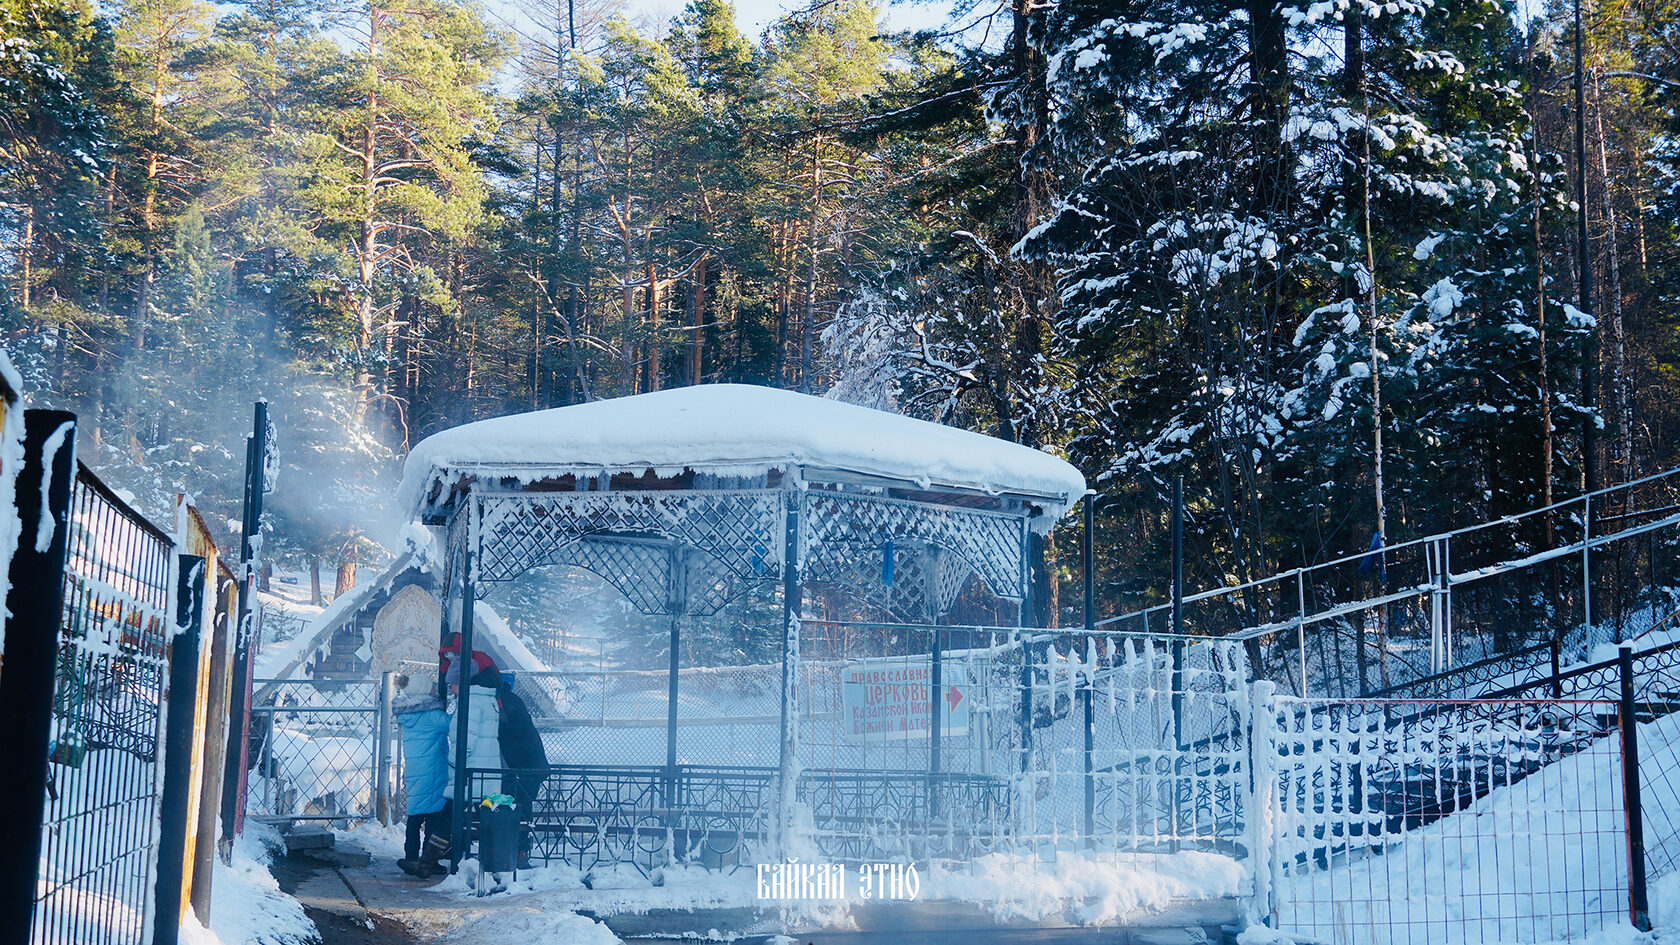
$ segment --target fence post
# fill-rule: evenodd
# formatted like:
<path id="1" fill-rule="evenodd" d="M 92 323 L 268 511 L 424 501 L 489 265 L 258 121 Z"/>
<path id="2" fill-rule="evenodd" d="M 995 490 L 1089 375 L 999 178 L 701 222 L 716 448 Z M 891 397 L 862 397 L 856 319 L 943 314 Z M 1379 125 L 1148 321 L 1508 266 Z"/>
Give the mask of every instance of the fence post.
<path id="1" fill-rule="evenodd" d="M 392 706 L 394 687 L 394 672 L 387 670 L 382 673 L 380 684 L 376 726 L 375 766 L 375 814 L 380 824 L 388 826 L 392 820 L 390 808 L 391 791 L 390 778 L 390 753 Z"/>
<path id="2" fill-rule="evenodd" d="M 1307 613 L 1306 610 L 1304 568 L 1297 567 L 1295 571 L 1297 582 L 1297 644 L 1299 649 L 1301 681 L 1298 691 L 1303 698 L 1309 694 L 1307 646 L 1305 631 Z"/>
<path id="3" fill-rule="evenodd" d="M 1440 560 L 1443 587 L 1442 610 L 1442 623 L 1446 665 L 1450 667 L 1454 660 L 1453 627 L 1451 534 L 1441 539 Z"/>
<path id="4" fill-rule="evenodd" d="M 801 622 L 803 612 L 801 571 L 800 517 L 804 496 L 803 489 L 791 488 L 786 491 L 784 508 L 785 526 L 782 562 L 783 618 L 780 724 L 774 847 L 777 856 L 787 857 L 792 844 L 792 820 L 797 799 L 798 756 L 797 667 L 799 663 Z"/>
<path id="5" fill-rule="evenodd" d="M 30 942 L 48 777 L 49 741 L 63 604 L 71 491 L 75 467 L 75 415 L 67 412 L 30 409 L 25 412 L 22 466 L 17 475 L 15 501 L 21 527 L 17 547 L 10 563 L 3 661 L 4 675 L 0 682 L 0 731 L 7 733 L 9 776 L 0 779 L 0 848 L 7 852 L 0 860 L 0 941 Z"/>
<path id="6" fill-rule="evenodd" d="M 1590 544 L 1591 540 L 1591 493 L 1583 496 L 1584 507 L 1583 515 L 1582 567 L 1583 571 L 1582 581 L 1583 591 L 1583 630 L 1586 637 L 1586 645 L 1590 648 L 1594 643 L 1592 628 L 1592 599 Z"/>
<path id="7" fill-rule="evenodd" d="M 199 840 L 196 845 L 191 891 L 192 907 L 201 924 L 209 926 L 216 829 L 224 786 L 227 719 L 226 709 L 230 693 L 230 628 L 232 594 L 216 573 L 208 578 L 214 593 L 216 616 L 213 622 L 210 648 L 209 695 L 206 711 L 207 724 L 203 768 L 203 781 L 197 826 Z"/>
<path id="8" fill-rule="evenodd" d="M 672 837 L 678 825 L 678 747 L 680 684 L 680 658 L 683 628 L 683 615 L 687 610 L 686 589 L 686 568 L 684 546 L 673 541 L 667 553 L 667 592 L 666 609 L 670 616 L 667 688 L 666 756 L 663 805 L 667 811 L 666 826 Z M 666 855 L 674 860 L 678 853 L 672 848 Z"/>
<path id="9" fill-rule="evenodd" d="M 943 687 L 943 643 L 941 629 L 935 625 L 930 631 L 930 680 L 929 691 L 930 729 L 929 772 L 937 775 L 941 770 L 941 731 L 944 723 L 942 711 Z"/>
<path id="10" fill-rule="evenodd" d="M 451 874 L 466 857 L 471 831 L 472 812 L 469 806 L 471 786 L 468 764 L 470 705 L 472 682 L 476 667 L 472 657 L 474 646 L 474 606 L 476 593 L 472 573 L 476 543 L 469 537 L 469 544 L 461 556 L 462 568 L 460 589 L 462 608 L 459 635 L 460 649 L 455 658 L 458 668 L 459 682 L 456 695 L 456 742 L 454 746 L 454 782 L 451 800 L 453 842 L 450 850 Z M 476 524 L 469 518 L 469 536 Z M 473 515 L 470 506 L 465 514 Z"/>
<path id="11" fill-rule="evenodd" d="M 1245 917 L 1249 925 L 1270 925 L 1274 912 L 1272 900 L 1274 885 L 1273 831 L 1275 823 L 1272 808 L 1275 803 L 1277 751 L 1275 740 L 1276 715 L 1275 684 L 1268 680 L 1257 680 L 1249 686 L 1250 712 L 1249 747 L 1251 788 L 1246 815 L 1245 827 L 1252 884 Z"/>
<path id="12" fill-rule="evenodd" d="M 186 843 L 190 795 L 192 787 L 191 761 L 198 669 L 202 619 L 205 558 L 181 553 L 178 558 L 175 621 L 169 652 L 169 675 L 165 709 L 165 736 L 163 746 L 163 782 L 159 803 L 159 836 L 157 874 L 154 897 L 152 945 L 174 945 L 178 940 L 187 870 Z"/>
<path id="13" fill-rule="evenodd" d="M 222 791 L 222 824 L 221 849 L 224 862 L 231 862 L 233 840 L 242 829 L 247 786 L 249 725 L 252 670 L 251 649 L 256 631 L 255 577 L 260 549 L 261 516 L 266 484 L 266 460 L 269 452 L 267 402 L 259 401 L 254 406 L 253 434 L 247 440 L 246 470 L 240 557 L 241 566 L 238 616 L 232 631 L 233 682 L 229 700 L 229 719 Z"/>
<path id="14" fill-rule="evenodd" d="M 1631 921 L 1638 930 L 1647 932 L 1650 928 L 1641 791 L 1637 738 L 1637 725 L 1631 643 L 1622 643 L 1618 651 L 1620 682 L 1620 730 L 1623 780 L 1629 866 L 1629 904 Z"/>
<path id="15" fill-rule="evenodd" d="M 1439 542 L 1430 542 L 1424 546 L 1427 567 L 1429 572 L 1430 600 L 1431 658 L 1431 672 L 1439 674 L 1444 668 L 1444 651 L 1442 601 L 1442 591 L 1443 585 Z"/>

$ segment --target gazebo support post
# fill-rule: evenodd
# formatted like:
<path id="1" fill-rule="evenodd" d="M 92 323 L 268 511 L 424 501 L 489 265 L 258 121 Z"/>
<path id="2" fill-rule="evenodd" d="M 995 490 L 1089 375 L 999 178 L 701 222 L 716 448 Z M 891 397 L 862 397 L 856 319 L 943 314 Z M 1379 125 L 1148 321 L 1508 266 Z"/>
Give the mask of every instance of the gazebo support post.
<path id="1" fill-rule="evenodd" d="M 680 649 L 682 616 L 686 610 L 683 550 L 681 545 L 673 543 L 668 554 L 667 609 L 670 614 L 668 677 L 668 698 L 666 752 L 665 801 L 667 829 L 674 832 L 678 827 L 677 804 L 677 747 Z M 676 850 L 669 852 L 674 860 Z"/>
<path id="2" fill-rule="evenodd" d="M 1095 823 L 1094 732 L 1094 711 L 1096 664 L 1092 660 L 1086 664 L 1087 672 L 1085 684 L 1080 690 L 1083 719 L 1083 734 L 1084 814 L 1083 818 L 1084 844 L 1087 850 L 1094 849 Z M 1094 492 L 1087 492 L 1082 502 L 1082 520 L 1081 551 L 1084 642 L 1086 659 L 1094 656 L 1096 627 L 1095 602 L 1094 538 L 1095 525 Z"/>
<path id="3" fill-rule="evenodd" d="M 451 847 L 452 872 L 465 857 L 470 817 L 468 806 L 468 773 L 467 768 L 470 698 L 473 669 L 474 604 L 475 592 L 472 576 L 474 550 L 470 539 L 462 558 L 461 592 L 462 596 L 460 639 L 461 648 L 455 659 L 460 668 L 457 706 L 453 801 L 454 822 L 453 827 L 454 841 Z"/>
<path id="4" fill-rule="evenodd" d="M 1037 538 L 1023 521 L 1024 536 L 1022 546 L 1026 553 L 1022 562 L 1021 593 L 1018 622 L 1022 644 L 1020 724 L 1021 772 L 1025 773 L 1032 770 L 1033 737 L 1032 732 L 1033 715 L 1032 618 L 1034 603 L 1032 596 L 1033 581 L 1032 566 Z"/>
<path id="5" fill-rule="evenodd" d="M 799 658 L 799 622 L 802 609 L 799 546 L 799 519 L 803 490 L 791 488 L 786 492 L 785 535 L 782 566 L 784 610 L 784 632 L 782 652 L 782 698 L 780 724 L 780 748 L 778 772 L 778 795 L 775 838 L 778 855 L 785 857 L 792 838 L 792 815 L 796 799 L 796 781 L 798 776 L 795 668 Z"/>

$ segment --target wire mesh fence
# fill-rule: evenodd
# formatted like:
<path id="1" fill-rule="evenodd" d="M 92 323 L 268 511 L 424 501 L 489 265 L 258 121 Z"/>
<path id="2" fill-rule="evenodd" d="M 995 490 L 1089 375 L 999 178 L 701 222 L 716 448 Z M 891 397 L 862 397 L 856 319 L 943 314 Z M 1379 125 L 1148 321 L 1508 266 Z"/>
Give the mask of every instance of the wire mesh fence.
<path id="1" fill-rule="evenodd" d="M 1270 790 L 1264 840 L 1271 851 L 1258 877 L 1269 889 L 1273 925 L 1288 932 L 1332 943 L 1541 942 L 1575 937 L 1628 917 L 1628 853 L 1618 704 L 1602 700 L 1493 701 L 1299 700 L 1283 697 L 1260 709 L 1256 731 L 1258 773 Z"/>
<path id="2" fill-rule="evenodd" d="M 246 803 L 247 816 L 291 820 L 334 820 L 371 819 L 378 815 L 379 759 L 384 758 L 390 766 L 383 783 L 401 785 L 400 740 L 396 738 L 383 756 L 377 750 L 381 691 L 378 681 L 314 681 L 258 680 L 251 710 L 252 765 Z M 393 809 L 402 810 L 400 791 Z"/>
<path id="3" fill-rule="evenodd" d="M 591 766 L 618 765 L 666 765 L 669 746 L 670 673 L 662 670 L 631 670 L 601 667 L 591 671 L 510 673 L 511 683 L 531 711 L 550 763 Z M 781 670 L 778 664 L 679 668 L 677 692 L 676 763 L 686 765 L 777 765 L 779 758 Z"/>
<path id="4" fill-rule="evenodd" d="M 121 501 L 84 467 L 78 469 L 71 496 L 63 622 L 52 707 L 49 776 L 34 927 L 36 941 L 92 943 L 140 941 L 145 933 L 156 858 L 161 723 L 168 679 L 167 624 L 170 603 L 172 541 Z"/>

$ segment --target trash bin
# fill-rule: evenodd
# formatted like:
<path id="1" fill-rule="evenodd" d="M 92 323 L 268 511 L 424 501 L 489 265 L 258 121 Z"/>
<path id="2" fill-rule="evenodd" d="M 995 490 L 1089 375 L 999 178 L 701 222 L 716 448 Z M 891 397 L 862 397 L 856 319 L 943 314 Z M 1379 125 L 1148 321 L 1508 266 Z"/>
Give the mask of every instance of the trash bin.
<path id="1" fill-rule="evenodd" d="M 481 871 L 487 873 L 501 873 L 515 871 L 518 851 L 518 816 L 509 797 L 509 803 L 492 806 L 484 806 L 479 809 L 479 859 Z"/>

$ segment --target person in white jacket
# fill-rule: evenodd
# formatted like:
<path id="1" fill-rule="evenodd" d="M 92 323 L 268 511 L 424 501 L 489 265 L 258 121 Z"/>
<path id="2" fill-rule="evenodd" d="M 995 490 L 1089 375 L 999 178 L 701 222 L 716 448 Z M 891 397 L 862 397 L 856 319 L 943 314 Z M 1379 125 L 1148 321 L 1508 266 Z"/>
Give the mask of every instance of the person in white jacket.
<path id="1" fill-rule="evenodd" d="M 500 672 L 493 665 L 480 671 L 471 681 L 471 692 L 468 700 L 467 769 L 487 769 L 497 773 L 503 766 L 499 737 L 500 724 L 498 692 L 501 679 Z M 452 717 L 449 730 L 449 753 L 451 797 L 458 773 L 454 769 L 457 754 L 456 741 L 458 729 L 454 714 L 458 709 L 461 660 L 452 660 L 445 677 L 452 694 L 457 696 L 451 706 Z M 468 801 L 471 805 L 489 794 L 503 793 L 500 773 L 480 775 L 468 783 Z"/>

